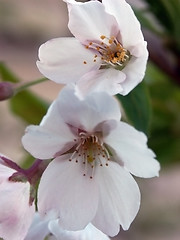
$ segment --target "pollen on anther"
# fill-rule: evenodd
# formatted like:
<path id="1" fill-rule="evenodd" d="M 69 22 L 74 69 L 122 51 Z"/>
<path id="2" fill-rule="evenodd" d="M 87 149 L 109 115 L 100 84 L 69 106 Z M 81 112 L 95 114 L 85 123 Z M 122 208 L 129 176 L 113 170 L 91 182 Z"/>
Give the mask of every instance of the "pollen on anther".
<path id="1" fill-rule="evenodd" d="M 87 62 L 85 61 L 82 63 L 87 64 Z"/>
<path id="2" fill-rule="evenodd" d="M 101 35 L 100 37 L 103 41 L 106 37 L 105 35 Z"/>

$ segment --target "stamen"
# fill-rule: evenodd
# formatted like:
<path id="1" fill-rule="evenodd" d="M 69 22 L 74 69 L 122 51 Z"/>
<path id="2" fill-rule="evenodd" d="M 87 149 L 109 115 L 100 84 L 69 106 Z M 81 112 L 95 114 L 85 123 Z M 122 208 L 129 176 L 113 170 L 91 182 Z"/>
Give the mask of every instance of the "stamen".
<path id="1" fill-rule="evenodd" d="M 84 165 L 83 177 L 84 176 L 89 176 L 91 180 L 94 177 L 96 165 L 99 164 L 99 166 L 103 166 L 104 163 L 107 167 L 108 166 L 108 162 L 110 159 L 110 155 L 106 146 L 104 146 L 102 139 L 95 134 L 89 134 L 85 132 L 80 132 L 79 134 L 79 138 L 76 139 L 76 143 L 74 151 L 69 159 L 70 162 L 73 161 L 78 164 L 80 163 Z"/>
<path id="2" fill-rule="evenodd" d="M 112 36 L 109 38 L 104 35 L 101 35 L 100 38 L 103 41 L 97 42 L 90 42 L 88 45 L 84 46 L 88 49 L 91 49 L 98 52 L 98 54 L 95 54 L 93 61 L 93 62 L 97 62 L 95 58 L 100 57 L 102 61 L 101 68 L 104 68 L 110 66 L 117 69 L 122 70 L 126 65 L 129 60 L 130 60 L 131 56 L 129 51 L 124 48 L 123 48 L 122 44 L 118 41 L 116 37 Z M 85 61 L 84 64 L 86 64 Z"/>

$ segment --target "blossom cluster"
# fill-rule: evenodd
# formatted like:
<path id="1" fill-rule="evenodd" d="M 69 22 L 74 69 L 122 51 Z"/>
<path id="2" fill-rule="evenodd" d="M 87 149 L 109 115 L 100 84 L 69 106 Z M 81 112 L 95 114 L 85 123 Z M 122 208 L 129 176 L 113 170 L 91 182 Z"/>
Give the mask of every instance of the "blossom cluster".
<path id="1" fill-rule="evenodd" d="M 124 230 L 128 230 L 140 207 L 140 193 L 139 188 L 132 175 L 144 178 L 158 176 L 160 167 L 153 151 L 147 147 L 147 136 L 121 120 L 122 115 L 120 105 L 114 95 L 118 94 L 126 95 L 136 87 L 143 79 L 145 72 L 148 55 L 147 48 L 141 30 L 140 25 L 128 3 L 124 0 L 105 0 L 101 2 L 93 0 L 84 3 L 73 0 L 66 0 L 69 16 L 69 28 L 74 37 L 53 39 L 40 46 L 37 67 L 44 76 L 55 82 L 66 84 L 57 97 L 50 106 L 46 114 L 39 125 L 32 125 L 28 126 L 22 139 L 23 146 L 36 160 L 30 168 L 25 170 L 21 168 L 11 160 L 1 154 L 0 159 L 0 190 L 1 194 L 0 207 L 0 237 L 6 240 L 35 240 L 52 239 L 75 240 L 106 240 L 118 234 L 121 226 Z M 35 212 L 36 190 L 37 192 L 37 206 L 38 212 Z"/>

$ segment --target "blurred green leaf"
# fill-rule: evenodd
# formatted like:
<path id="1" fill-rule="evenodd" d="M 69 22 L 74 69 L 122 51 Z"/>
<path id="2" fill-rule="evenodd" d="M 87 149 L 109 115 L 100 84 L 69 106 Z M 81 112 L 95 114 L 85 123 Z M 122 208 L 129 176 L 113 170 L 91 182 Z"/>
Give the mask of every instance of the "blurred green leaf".
<path id="1" fill-rule="evenodd" d="M 151 131 L 151 135 L 149 141 L 149 146 L 154 150 L 157 155 L 158 160 L 162 163 L 172 163 L 179 160 L 180 152 L 180 93 L 180 89 L 162 72 L 153 64 L 148 64 L 148 66 L 145 78 L 149 86 L 153 109 L 152 118 Z"/>
<path id="2" fill-rule="evenodd" d="M 9 69 L 3 62 L 0 62 L 0 76 L 3 82 L 4 81 L 8 81 L 13 83 L 17 83 L 20 82 L 20 78 L 19 80 Z"/>
<path id="3" fill-rule="evenodd" d="M 151 118 L 151 108 L 148 90 L 145 83 L 143 82 L 142 82 L 132 91 L 126 96 L 121 96 L 119 93 L 117 96 L 118 99 L 122 105 L 128 120 L 135 128 L 147 134 L 149 133 L 149 130 Z"/>
<path id="4" fill-rule="evenodd" d="M 29 124 L 39 124 L 39 123 L 44 115 L 45 115 L 49 106 L 49 104 L 33 93 L 27 90 L 23 90 L 25 91 L 20 92 L 12 98 L 10 100 L 10 106 L 13 113 L 20 117 Z"/>
<path id="5" fill-rule="evenodd" d="M 157 35 L 162 36 L 162 32 L 156 27 L 155 26 L 153 22 L 149 19 L 147 17 L 145 14 L 146 14 L 146 12 L 138 9 L 134 9 L 135 14 L 138 19 L 141 23 L 142 27 L 143 27 L 149 30 Z"/>
<path id="6" fill-rule="evenodd" d="M 32 166 L 32 165 L 35 160 L 35 158 L 29 154 L 26 154 L 24 158 L 22 164 L 21 162 L 21 167 L 25 169 L 26 169 Z"/>
<path id="7" fill-rule="evenodd" d="M 158 0 L 154 1 L 150 0 L 143 0 L 148 3 L 149 7 L 150 13 L 153 13 L 156 17 L 156 18 L 166 30 L 169 34 L 169 41 L 170 39 L 172 43 L 173 42 L 178 45 L 174 48 L 176 48 L 180 50 L 180 33 L 179 29 L 180 23 L 180 0 Z"/>
<path id="8" fill-rule="evenodd" d="M 172 2 L 168 0 L 158 0 L 154 1 L 150 0 L 145 0 L 143 1 L 147 2 L 150 8 L 150 12 L 154 13 L 154 14 L 165 29 L 171 32 L 173 25 L 171 17 L 171 14 L 169 14 L 170 9 L 168 7 L 165 3 L 166 2 Z"/>

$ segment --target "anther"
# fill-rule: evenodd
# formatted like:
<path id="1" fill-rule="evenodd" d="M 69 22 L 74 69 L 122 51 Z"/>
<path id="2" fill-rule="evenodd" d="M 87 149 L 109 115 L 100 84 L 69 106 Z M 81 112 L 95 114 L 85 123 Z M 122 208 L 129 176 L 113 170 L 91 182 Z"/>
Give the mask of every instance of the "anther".
<path id="1" fill-rule="evenodd" d="M 103 41 L 106 37 L 105 35 L 101 35 L 100 37 Z"/>

